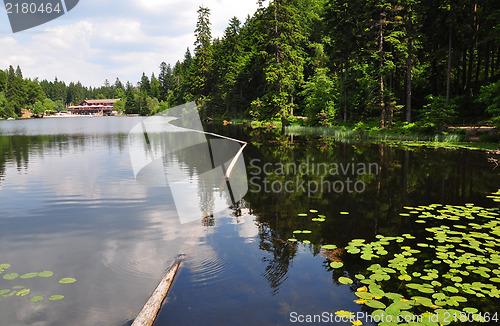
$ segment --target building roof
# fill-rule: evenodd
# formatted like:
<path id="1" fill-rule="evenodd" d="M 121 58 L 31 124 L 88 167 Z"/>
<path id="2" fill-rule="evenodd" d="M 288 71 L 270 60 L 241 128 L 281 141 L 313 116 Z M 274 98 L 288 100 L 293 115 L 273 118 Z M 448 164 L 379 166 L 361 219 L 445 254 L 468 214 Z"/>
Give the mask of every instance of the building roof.
<path id="1" fill-rule="evenodd" d="M 84 102 L 88 103 L 89 104 L 112 104 L 120 100 L 121 99 L 95 99 L 91 100 L 85 100 Z"/>

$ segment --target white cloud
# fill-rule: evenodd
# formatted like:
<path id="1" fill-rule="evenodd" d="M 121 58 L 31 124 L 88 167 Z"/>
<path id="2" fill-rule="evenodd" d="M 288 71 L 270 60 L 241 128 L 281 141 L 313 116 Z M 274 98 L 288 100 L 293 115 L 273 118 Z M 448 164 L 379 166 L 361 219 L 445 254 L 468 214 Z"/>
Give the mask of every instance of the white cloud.
<path id="1" fill-rule="evenodd" d="M 89 0 L 81 3 L 65 16 L 29 31 L 8 35 L 4 33 L 0 34 L 0 47 L 2 51 L 0 58 L 0 67 L 4 69 L 11 65 L 15 66 L 20 65 L 25 77 L 52 80 L 56 77 L 66 83 L 79 81 L 88 86 L 101 86 L 106 78 L 113 82 L 117 76 L 124 82 L 128 80 L 134 83 L 138 82 L 143 71 L 149 76 L 153 71 L 158 76 L 159 64 L 163 61 L 172 64 L 183 59 L 186 48 L 193 49 L 194 37 L 193 32 L 196 25 L 198 6 L 211 8 L 212 36 L 221 37 L 231 18 L 235 15 L 243 22 L 248 14 L 252 15 L 257 6 L 254 0 L 237 1 L 221 0 L 184 0 L 153 0 L 149 1 L 131 0 L 123 0 L 118 7 L 115 2 Z"/>

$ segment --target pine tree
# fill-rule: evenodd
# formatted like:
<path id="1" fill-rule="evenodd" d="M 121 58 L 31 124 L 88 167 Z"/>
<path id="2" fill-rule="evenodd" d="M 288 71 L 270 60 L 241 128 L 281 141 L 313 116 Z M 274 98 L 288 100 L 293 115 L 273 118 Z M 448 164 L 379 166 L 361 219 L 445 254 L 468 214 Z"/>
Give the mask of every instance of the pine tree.
<path id="1" fill-rule="evenodd" d="M 190 71 L 189 81 L 191 85 L 190 89 L 194 95 L 205 97 L 209 96 L 212 85 L 208 83 L 210 78 L 209 74 L 213 63 L 213 53 L 211 41 L 210 14 L 210 9 L 203 7 L 199 7 L 198 14 L 198 19 L 195 31 L 196 40 L 194 44 L 195 46 L 195 55 Z"/>
<path id="2" fill-rule="evenodd" d="M 150 82 L 148 76 L 143 72 L 140 84 L 140 91 L 143 92 L 149 96 L 150 94 L 151 96 L 151 89 Z"/>
<path id="3" fill-rule="evenodd" d="M 263 106 L 260 111 L 263 117 L 267 119 L 277 118 L 282 121 L 283 131 L 288 117 L 293 114 L 294 106 L 294 98 L 303 81 L 303 73 L 305 61 L 305 54 L 303 46 L 307 39 L 302 26 L 303 11 L 299 9 L 300 0 L 273 0 L 267 8 L 262 9 L 261 24 L 261 30 L 263 34 L 260 52 L 264 55 L 264 69 L 266 85 L 266 92 L 262 98 Z"/>
<path id="4" fill-rule="evenodd" d="M 9 111 L 10 110 L 14 111 L 14 114 L 21 115 L 21 111 L 26 104 L 26 97 L 23 83 L 22 74 L 20 74 L 20 68 L 16 69 L 17 73 L 15 72 L 13 67 L 10 66 L 7 74 L 6 89 L 5 95 L 8 102 Z"/>
<path id="5" fill-rule="evenodd" d="M 6 90 L 7 73 L 5 71 L 1 70 L 0 71 L 0 92 L 5 92 Z"/>
<path id="6" fill-rule="evenodd" d="M 158 99 L 160 96 L 160 91 L 161 85 L 157 78 L 156 78 L 154 73 L 152 73 L 150 85 L 151 87 L 151 97 L 154 98 Z"/>

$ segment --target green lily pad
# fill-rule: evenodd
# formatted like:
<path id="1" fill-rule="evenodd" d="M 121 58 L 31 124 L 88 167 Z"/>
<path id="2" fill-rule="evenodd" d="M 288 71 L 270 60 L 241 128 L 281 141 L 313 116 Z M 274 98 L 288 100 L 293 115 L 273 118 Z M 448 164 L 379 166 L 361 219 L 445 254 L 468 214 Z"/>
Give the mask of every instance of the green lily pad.
<path id="1" fill-rule="evenodd" d="M 36 277 L 40 274 L 38 273 L 27 273 L 29 274 L 25 274 L 19 277 L 21 279 L 28 279 Z"/>
<path id="2" fill-rule="evenodd" d="M 25 289 L 18 291 L 16 294 L 16 296 L 25 296 L 30 293 L 30 289 Z"/>
<path id="3" fill-rule="evenodd" d="M 384 296 L 396 302 L 397 301 L 401 301 L 399 300 L 403 299 L 403 295 L 402 295 L 398 293 L 394 293 L 390 292 L 388 293 L 384 293 Z"/>
<path id="4" fill-rule="evenodd" d="M 383 303 L 379 301 L 375 300 L 369 300 L 364 304 L 372 308 L 379 309 L 385 309 L 386 307 L 387 306 Z"/>
<path id="5" fill-rule="evenodd" d="M 432 306 L 433 304 L 432 300 L 426 297 L 416 296 L 411 298 L 418 304 L 428 307 Z"/>
<path id="6" fill-rule="evenodd" d="M 378 284 L 371 284 L 370 283 L 369 288 L 370 293 L 371 293 L 377 296 L 384 296 L 385 294 L 384 292 Z"/>
<path id="7" fill-rule="evenodd" d="M 414 301 L 409 301 L 411 300 L 406 301 L 402 301 L 400 298 L 399 300 L 395 300 L 388 308 L 395 309 L 398 311 L 404 310 L 408 310 L 414 307 L 413 306 Z M 388 311 L 389 314 L 392 311 Z"/>
<path id="8" fill-rule="evenodd" d="M 64 278 L 60 280 L 59 279 L 59 283 L 64 284 L 68 284 L 75 283 L 76 281 L 76 279 L 72 278 Z"/>
<path id="9" fill-rule="evenodd" d="M 51 295 L 53 296 L 49 297 L 49 300 L 53 301 L 57 301 L 62 299 L 65 297 L 62 295 Z"/>
<path id="10" fill-rule="evenodd" d="M 467 313 L 471 313 L 473 314 L 478 312 L 478 309 L 473 307 L 467 307 L 462 310 Z"/>
<path id="11" fill-rule="evenodd" d="M 16 279 L 19 275 L 18 273 L 9 273 L 11 274 L 7 274 L 2 277 L 7 280 L 12 280 Z"/>
<path id="12" fill-rule="evenodd" d="M 332 244 L 328 245 L 323 245 L 321 248 L 329 250 L 332 250 L 337 249 L 337 246 Z"/>
<path id="13" fill-rule="evenodd" d="M 44 297 L 42 296 L 36 296 L 32 297 L 30 301 L 34 303 L 43 301 L 44 299 Z"/>
<path id="14" fill-rule="evenodd" d="M 444 300 L 447 296 L 443 293 L 435 293 L 432 295 L 432 299 L 433 298 L 437 300 Z"/>
<path id="15" fill-rule="evenodd" d="M 406 281 L 410 281 L 412 279 L 410 275 L 404 274 L 401 275 L 400 276 L 399 274 L 398 279 Z"/>
<path id="16" fill-rule="evenodd" d="M 349 278 L 345 277 L 341 276 L 343 277 L 339 277 L 338 281 L 340 282 L 338 283 L 345 284 L 352 284 L 353 282 L 353 280 Z"/>
<path id="17" fill-rule="evenodd" d="M 372 259 L 372 255 L 370 254 L 364 254 L 360 256 L 361 259 L 366 260 L 370 260 Z"/>
<path id="18" fill-rule="evenodd" d="M 38 275 L 39 277 L 48 278 L 53 276 L 53 272 L 51 271 L 45 271 L 38 273 Z"/>
<path id="19" fill-rule="evenodd" d="M 330 266 L 335 269 L 340 268 L 344 265 L 342 262 L 332 262 L 331 261 Z"/>
<path id="20" fill-rule="evenodd" d="M 453 296 L 449 298 L 455 301 L 463 303 L 463 302 L 467 302 L 467 299 L 465 297 L 459 296 Z"/>
<path id="21" fill-rule="evenodd" d="M 369 292 L 355 292 L 355 295 L 362 299 L 369 300 L 373 299 L 373 298 L 377 296 Z"/>
<path id="22" fill-rule="evenodd" d="M 452 286 L 448 286 L 444 288 L 443 289 L 443 290 L 449 292 L 454 293 L 458 293 L 459 291 L 458 289 Z"/>

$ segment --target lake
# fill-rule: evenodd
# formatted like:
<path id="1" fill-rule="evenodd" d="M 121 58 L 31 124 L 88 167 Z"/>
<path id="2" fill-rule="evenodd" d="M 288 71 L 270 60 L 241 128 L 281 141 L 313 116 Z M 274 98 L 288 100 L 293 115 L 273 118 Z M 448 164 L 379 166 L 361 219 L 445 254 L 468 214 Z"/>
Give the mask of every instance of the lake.
<path id="1" fill-rule="evenodd" d="M 2 325 L 130 325 L 168 268 L 181 253 L 187 255 L 155 325 L 290 325 L 292 316 L 337 312 L 341 310 L 371 313 L 374 309 L 352 302 L 358 298 L 354 293 L 361 283 L 346 285 L 338 280 L 343 276 L 353 280 L 372 263 L 339 249 L 322 249 L 321 245 L 352 246 L 352 238 L 372 242 L 385 236 L 388 243 L 406 233 L 416 237 L 407 238 L 412 247 L 420 245 L 422 266 L 418 270 L 428 269 L 434 254 L 433 247 L 425 249 L 426 228 L 447 223 L 415 218 L 411 211 L 422 211 L 433 204 L 440 204 L 448 210 L 434 216 L 452 215 L 452 207 L 477 207 L 494 210 L 473 212 L 476 224 L 483 217 L 495 222 L 499 204 L 491 194 L 500 188 L 500 169 L 488 162 L 486 153 L 478 151 L 391 147 L 383 144 L 344 143 L 308 136 L 281 136 L 276 131 L 235 126 L 207 125 L 206 130 L 250 143 L 243 152 L 248 190 L 242 199 L 196 220 L 181 224 L 176 206 L 205 207 L 207 189 L 200 190 L 203 161 L 193 163 L 189 152 L 163 162 L 175 165 L 172 174 L 186 174 L 194 195 L 173 199 L 173 188 L 166 182 L 138 182 L 131 161 L 129 132 L 143 120 L 138 117 L 95 117 L 0 121 L 0 272 L 0 320 Z M 469 293 L 465 295 L 472 307 L 491 313 L 499 304 L 490 285 L 487 300 Z M 494 223 L 492 239 L 487 238 L 491 256 L 500 250 L 498 228 Z M 498 267 L 492 259 L 483 263 L 493 276 Z M 386 249 L 392 254 L 403 246 L 393 242 Z M 469 227 L 469 220 L 449 224 Z M 343 267 L 332 268 L 330 262 L 343 262 Z M 373 254 L 383 255 L 382 249 Z"/>

